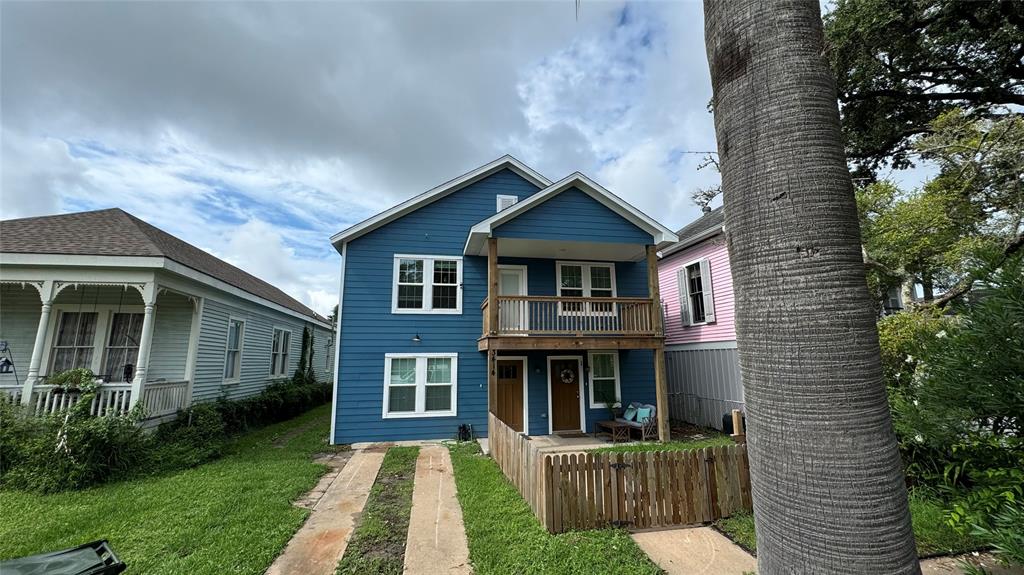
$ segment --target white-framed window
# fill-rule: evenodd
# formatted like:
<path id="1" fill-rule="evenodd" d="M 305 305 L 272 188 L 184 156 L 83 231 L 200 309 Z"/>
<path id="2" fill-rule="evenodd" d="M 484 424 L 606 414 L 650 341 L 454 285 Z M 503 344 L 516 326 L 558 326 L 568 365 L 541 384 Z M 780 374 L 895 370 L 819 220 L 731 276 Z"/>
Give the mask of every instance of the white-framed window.
<path id="1" fill-rule="evenodd" d="M 404 255 L 396 254 L 394 258 L 394 268 L 392 313 L 443 314 L 462 314 L 462 283 L 463 265 L 462 256 L 434 256 Z"/>
<path id="2" fill-rule="evenodd" d="M 683 325 L 703 325 L 715 322 L 714 302 L 710 266 L 708 258 L 703 258 L 690 262 L 681 267 L 677 274 L 678 290 L 681 318 Z"/>
<path id="3" fill-rule="evenodd" d="M 239 319 L 231 318 L 228 323 L 224 372 L 224 383 L 233 383 L 239 381 L 244 337 L 244 321 Z"/>
<path id="4" fill-rule="evenodd" d="M 271 356 L 271 376 L 287 376 L 290 347 L 291 331 L 279 328 L 274 328 L 273 333 Z"/>
<path id="5" fill-rule="evenodd" d="M 385 353 L 383 418 L 456 416 L 457 376 L 458 353 Z"/>
<path id="6" fill-rule="evenodd" d="M 589 373 L 590 382 L 589 399 L 590 408 L 608 408 L 608 399 L 613 399 L 612 403 L 621 401 L 621 388 L 618 355 L 617 351 L 590 351 L 588 355 Z"/>
<path id="7" fill-rule="evenodd" d="M 556 266 L 558 297 L 616 297 L 615 267 L 613 263 L 569 262 L 557 261 Z M 583 313 L 590 315 L 610 315 L 614 313 L 614 304 L 609 302 L 575 302 L 560 302 L 559 307 L 559 315 L 572 315 Z"/>
<path id="8" fill-rule="evenodd" d="M 518 196 L 514 195 L 500 195 L 500 194 L 496 196 L 496 211 L 499 212 L 512 206 L 518 202 Z"/>
<path id="9" fill-rule="evenodd" d="M 50 374 L 54 374 L 68 370 L 80 368 L 93 369 L 93 360 L 96 343 L 97 327 L 99 316 L 98 312 L 69 312 L 61 311 L 57 323 L 57 330 L 52 344 Z"/>
<path id="10" fill-rule="evenodd" d="M 136 368 L 144 316 L 142 313 L 128 313 L 118 312 L 112 314 L 108 337 L 104 352 L 103 366 L 100 372 L 111 382 L 123 382 L 131 380 Z"/>

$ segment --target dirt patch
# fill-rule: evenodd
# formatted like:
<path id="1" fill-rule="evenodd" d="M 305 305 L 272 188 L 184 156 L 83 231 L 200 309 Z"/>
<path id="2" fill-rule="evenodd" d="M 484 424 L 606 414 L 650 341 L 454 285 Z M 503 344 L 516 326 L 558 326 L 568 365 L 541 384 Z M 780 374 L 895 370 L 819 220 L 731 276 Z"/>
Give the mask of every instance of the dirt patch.
<path id="1" fill-rule="evenodd" d="M 285 433 L 275 438 L 272 443 L 273 447 L 278 448 L 284 448 L 291 440 L 312 428 L 320 424 L 320 420 L 314 420 L 302 426 L 292 429 Z"/>
<path id="2" fill-rule="evenodd" d="M 675 423 L 674 421 L 670 431 L 670 436 L 671 440 L 678 441 L 701 440 L 722 436 L 723 434 L 716 430 L 703 427 L 687 423 Z"/>

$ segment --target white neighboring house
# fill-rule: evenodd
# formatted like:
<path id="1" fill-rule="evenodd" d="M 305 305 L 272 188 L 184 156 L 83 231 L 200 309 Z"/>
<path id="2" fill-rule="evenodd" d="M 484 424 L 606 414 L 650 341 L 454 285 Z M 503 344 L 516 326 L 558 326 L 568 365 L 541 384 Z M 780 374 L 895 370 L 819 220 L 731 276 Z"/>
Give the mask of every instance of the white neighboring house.
<path id="1" fill-rule="evenodd" d="M 42 414 L 54 411 L 76 398 L 57 392 L 45 382 L 48 376 L 71 368 L 90 368 L 104 383 L 91 409 L 97 414 L 124 413 L 141 400 L 149 418 L 167 417 L 196 401 L 240 398 L 258 393 L 272 382 L 292 377 L 299 364 L 304 329 L 312 334 L 312 366 L 320 381 L 333 381 L 334 337 L 329 321 L 275 287 L 119 209 L 0 221 L 0 353 L 0 392 Z"/>

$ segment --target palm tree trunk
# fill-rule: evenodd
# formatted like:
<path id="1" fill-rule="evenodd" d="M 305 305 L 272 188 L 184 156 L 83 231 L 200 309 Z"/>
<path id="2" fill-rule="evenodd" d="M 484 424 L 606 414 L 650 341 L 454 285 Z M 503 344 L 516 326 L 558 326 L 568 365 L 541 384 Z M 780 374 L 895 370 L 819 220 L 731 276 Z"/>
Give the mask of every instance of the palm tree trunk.
<path id="1" fill-rule="evenodd" d="M 822 21 L 816 0 L 705 0 L 705 37 L 714 93 L 715 124 L 722 171 L 728 245 L 736 296 L 736 328 L 749 425 L 748 436 L 760 573 L 919 573 L 902 468 L 884 388 L 873 305 L 866 284 L 856 206 L 841 137 L 835 87 L 823 55 Z"/>

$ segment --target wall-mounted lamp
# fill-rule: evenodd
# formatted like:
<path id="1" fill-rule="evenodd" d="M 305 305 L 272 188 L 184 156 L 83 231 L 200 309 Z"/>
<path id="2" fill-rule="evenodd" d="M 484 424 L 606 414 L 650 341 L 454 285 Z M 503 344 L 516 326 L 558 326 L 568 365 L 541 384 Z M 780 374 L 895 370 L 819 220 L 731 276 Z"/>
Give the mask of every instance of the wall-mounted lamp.
<path id="1" fill-rule="evenodd" d="M 417 332 L 412 339 L 412 342 L 416 343 L 420 343 L 422 341 L 420 336 L 419 336 Z"/>

